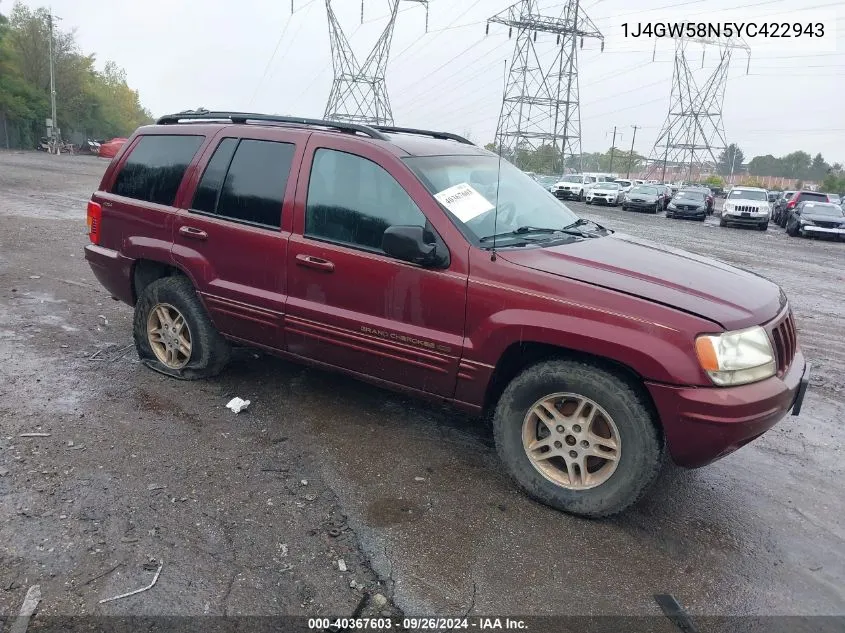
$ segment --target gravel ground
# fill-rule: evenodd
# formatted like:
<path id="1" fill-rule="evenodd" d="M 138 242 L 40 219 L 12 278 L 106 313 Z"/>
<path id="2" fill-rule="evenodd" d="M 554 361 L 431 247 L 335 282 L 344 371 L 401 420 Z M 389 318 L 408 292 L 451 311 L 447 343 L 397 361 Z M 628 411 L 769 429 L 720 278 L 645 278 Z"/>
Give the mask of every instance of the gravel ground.
<path id="1" fill-rule="evenodd" d="M 571 204 L 576 211 L 615 229 L 712 256 L 759 273 L 782 285 L 792 300 L 805 353 L 813 364 L 813 380 L 801 417 L 786 419 L 762 438 L 712 466 L 692 472 L 668 468 L 650 496 L 625 515 L 602 523 L 574 518 L 533 503 L 513 489 L 497 461 L 489 429 L 482 422 L 333 375 L 243 349 L 220 378 L 188 383 L 170 380 L 141 367 L 131 346 L 131 309 L 108 298 L 83 261 L 85 203 L 107 164 L 93 157 L 54 157 L 32 153 L 0 153 L 0 536 L 0 617 L 17 612 L 29 586 L 39 582 L 43 596 L 38 615 L 196 615 L 351 614 L 365 591 L 380 592 L 392 600 L 385 608 L 413 614 L 656 615 L 653 593 L 672 593 L 692 614 L 845 614 L 845 497 L 842 493 L 845 362 L 842 315 L 845 302 L 845 244 L 790 238 L 774 225 L 766 232 L 718 227 L 718 219 L 699 223 Z M 149 583 L 149 559 L 164 561 L 158 584 L 148 592 L 102 605 L 98 601 Z M 223 407 L 235 394 L 253 401 L 247 412 L 235 415 Z M 49 433 L 48 437 L 21 438 L 21 433 Z"/>

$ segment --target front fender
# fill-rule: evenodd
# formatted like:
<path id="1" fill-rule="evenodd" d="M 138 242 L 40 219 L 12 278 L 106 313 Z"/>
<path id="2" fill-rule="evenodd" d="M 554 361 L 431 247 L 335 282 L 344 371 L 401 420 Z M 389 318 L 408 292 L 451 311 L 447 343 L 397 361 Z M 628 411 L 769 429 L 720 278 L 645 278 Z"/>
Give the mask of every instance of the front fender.
<path id="1" fill-rule="evenodd" d="M 587 313 L 571 312 L 567 313 L 518 309 L 506 309 L 495 313 L 480 323 L 469 335 L 468 358 L 471 350 L 479 350 L 478 362 L 494 366 L 512 343 L 527 342 L 541 343 L 605 358 L 627 366 L 644 379 L 669 384 L 708 385 L 697 361 L 691 337 L 671 327 L 646 320 L 620 315 L 598 322 Z"/>

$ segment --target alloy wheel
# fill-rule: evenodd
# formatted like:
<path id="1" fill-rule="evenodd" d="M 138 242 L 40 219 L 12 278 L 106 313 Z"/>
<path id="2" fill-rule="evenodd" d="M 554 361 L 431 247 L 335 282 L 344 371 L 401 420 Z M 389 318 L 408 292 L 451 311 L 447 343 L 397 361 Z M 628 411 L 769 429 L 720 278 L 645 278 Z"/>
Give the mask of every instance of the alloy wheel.
<path id="1" fill-rule="evenodd" d="M 612 476 L 618 465 L 621 454 L 621 440 L 618 429 L 610 415 L 594 401 L 582 395 L 570 393 L 556 393 L 542 398 L 531 407 L 524 419 L 522 431 L 523 447 L 533 467 L 552 483 L 571 490 L 586 490 L 603 484 Z"/>
<path id="2" fill-rule="evenodd" d="M 159 361 L 171 369 L 181 369 L 190 361 L 192 350 L 192 341 L 190 329 L 183 315 L 171 304 L 159 303 L 150 311 L 147 321 L 147 335 L 150 346 Z"/>

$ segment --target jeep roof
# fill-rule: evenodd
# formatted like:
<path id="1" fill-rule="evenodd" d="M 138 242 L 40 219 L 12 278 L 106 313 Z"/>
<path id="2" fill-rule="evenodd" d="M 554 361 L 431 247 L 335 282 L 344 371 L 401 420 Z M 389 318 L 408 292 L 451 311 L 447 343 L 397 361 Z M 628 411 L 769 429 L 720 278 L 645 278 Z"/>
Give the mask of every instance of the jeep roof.
<path id="1" fill-rule="evenodd" d="M 182 112 L 162 117 L 153 125 L 141 128 L 142 133 L 171 133 L 175 129 L 189 129 L 193 132 L 211 132 L 223 127 L 246 124 L 251 125 L 300 129 L 311 134 L 339 134 L 356 135 L 364 142 L 376 142 L 393 146 L 396 156 L 426 156 L 466 154 L 471 155 L 490 154 L 488 150 L 477 146 L 467 139 L 455 134 L 412 128 L 358 124 L 307 118 L 236 112 L 223 112 L 199 110 Z M 162 132 L 162 125 L 167 127 Z"/>

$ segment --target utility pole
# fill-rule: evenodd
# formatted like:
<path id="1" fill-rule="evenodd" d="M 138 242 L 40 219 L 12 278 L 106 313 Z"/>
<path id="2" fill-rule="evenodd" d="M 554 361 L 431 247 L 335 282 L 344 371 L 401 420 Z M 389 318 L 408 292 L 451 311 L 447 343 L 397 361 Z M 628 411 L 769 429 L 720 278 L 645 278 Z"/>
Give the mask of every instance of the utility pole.
<path id="1" fill-rule="evenodd" d="M 57 120 L 56 97 L 54 77 L 53 38 L 53 18 L 52 9 L 50 9 L 49 20 L 49 62 L 50 84 L 51 110 L 51 153 L 59 153 L 58 141 L 56 132 L 57 128 Z"/>
<path id="2" fill-rule="evenodd" d="M 632 127 L 634 131 L 629 156 L 628 166 L 626 175 L 626 179 L 630 177 L 630 172 L 633 160 L 634 145 L 636 136 L 637 129 L 641 126 L 633 125 Z"/>
<path id="3" fill-rule="evenodd" d="M 613 136 L 610 155 L 610 160 L 609 171 L 612 175 L 613 171 L 613 164 L 615 148 L 615 141 L 617 133 L 617 128 L 615 125 L 613 131 Z"/>

